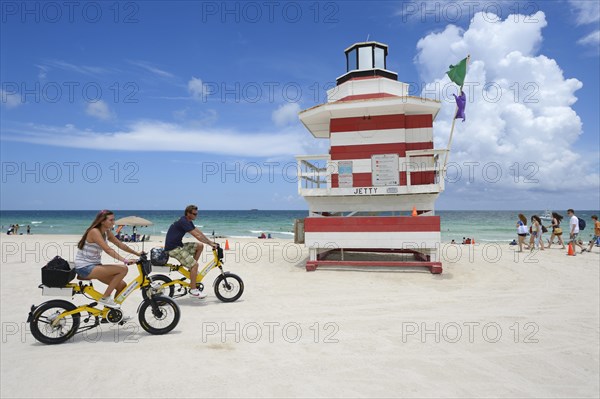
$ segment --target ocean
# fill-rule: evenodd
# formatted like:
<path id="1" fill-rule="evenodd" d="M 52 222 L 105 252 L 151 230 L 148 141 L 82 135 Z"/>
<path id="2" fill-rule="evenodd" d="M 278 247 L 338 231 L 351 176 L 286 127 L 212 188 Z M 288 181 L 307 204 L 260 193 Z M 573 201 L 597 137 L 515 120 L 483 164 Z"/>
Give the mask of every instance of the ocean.
<path id="1" fill-rule="evenodd" d="M 291 210 L 287 211 L 277 210 L 234 210 L 210 211 L 200 210 L 195 224 L 207 235 L 225 236 L 230 238 L 247 237 L 256 237 L 263 232 L 275 238 L 293 239 L 294 220 L 306 217 L 309 213 L 305 210 Z M 453 239 L 457 242 L 462 242 L 463 237 L 475 238 L 476 242 L 509 242 L 516 237 L 516 222 L 518 213 L 522 212 L 529 218 L 534 214 L 542 215 L 545 211 L 435 211 L 441 218 L 442 241 L 448 242 Z M 0 211 L 0 224 L 4 235 L 11 224 L 20 224 L 19 233 L 26 234 L 26 226 L 30 225 L 32 234 L 82 234 L 89 225 L 98 211 Z M 170 224 L 182 215 L 182 210 L 114 210 L 116 218 L 134 215 L 153 221 L 153 226 L 137 228 L 139 233 L 154 236 L 164 236 Z M 577 217 L 584 217 L 588 226 L 582 235 L 587 240 L 593 233 L 591 214 L 600 215 L 599 211 L 576 211 Z M 124 231 L 131 234 L 130 228 L 125 226 Z M 566 219 L 566 212 L 558 212 L 562 214 Z M 563 219 L 563 227 L 567 224 Z"/>

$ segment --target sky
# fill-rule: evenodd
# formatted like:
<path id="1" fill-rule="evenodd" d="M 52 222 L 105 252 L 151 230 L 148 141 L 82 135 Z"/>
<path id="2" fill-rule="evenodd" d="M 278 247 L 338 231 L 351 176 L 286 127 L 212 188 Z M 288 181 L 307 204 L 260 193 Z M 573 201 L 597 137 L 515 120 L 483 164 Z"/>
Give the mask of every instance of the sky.
<path id="1" fill-rule="evenodd" d="M 298 193 L 295 155 L 327 154 L 329 140 L 314 138 L 298 119 L 298 112 L 327 101 L 326 92 L 346 70 L 344 50 L 354 43 L 370 40 L 388 44 L 387 69 L 396 72 L 399 80 L 409 84 L 410 95 L 439 99 L 443 105 L 434 123 L 434 145 L 446 149 L 454 110 L 453 87 L 445 74 L 449 65 L 471 55 L 465 86 L 467 96 L 466 121 L 456 121 L 445 188 L 436 203 L 436 210 L 489 210 L 600 209 L 600 151 L 599 106 L 600 10 L 598 1 L 514 1 L 465 1 L 233 2 L 211 1 L 40 2 L 0 1 L 0 155 L 2 167 L 0 202 L 1 210 L 138 209 L 180 209 L 193 202 L 205 210 L 250 209 L 308 209 L 307 203 Z"/>

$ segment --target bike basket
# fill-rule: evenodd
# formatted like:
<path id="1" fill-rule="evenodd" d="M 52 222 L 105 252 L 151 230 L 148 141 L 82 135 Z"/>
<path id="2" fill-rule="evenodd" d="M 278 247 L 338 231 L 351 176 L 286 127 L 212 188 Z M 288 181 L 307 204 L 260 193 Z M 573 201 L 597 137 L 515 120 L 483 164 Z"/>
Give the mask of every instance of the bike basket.
<path id="1" fill-rule="evenodd" d="M 151 261 L 152 265 L 157 266 L 163 266 L 167 264 L 169 259 L 169 255 L 167 253 L 164 249 L 165 248 L 156 247 L 158 248 L 152 248 L 151 251 Z"/>
<path id="2" fill-rule="evenodd" d="M 75 270 L 70 270 L 56 269 L 48 268 L 48 264 L 41 269 L 42 279 L 42 284 L 48 287 L 63 287 L 75 278 Z"/>

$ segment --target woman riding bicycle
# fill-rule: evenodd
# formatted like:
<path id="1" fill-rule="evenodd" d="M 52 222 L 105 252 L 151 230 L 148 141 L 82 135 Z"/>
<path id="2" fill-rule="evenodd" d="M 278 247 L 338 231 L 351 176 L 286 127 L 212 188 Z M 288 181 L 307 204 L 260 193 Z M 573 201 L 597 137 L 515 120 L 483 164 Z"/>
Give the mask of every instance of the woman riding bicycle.
<path id="1" fill-rule="evenodd" d="M 77 246 L 79 250 L 78 251 L 75 258 L 75 270 L 79 277 L 87 279 L 97 279 L 108 285 L 99 303 L 107 307 L 118 309 L 120 305 L 114 302 L 113 298 L 111 297 L 112 291 L 116 289 L 115 297 L 127 286 L 123 279 L 128 271 L 126 266 L 135 262 L 132 260 L 128 260 L 119 255 L 117 252 L 108 246 L 107 241 L 109 241 L 120 249 L 133 255 L 140 256 L 141 254 L 135 251 L 128 246 L 117 239 L 111 231 L 114 225 L 114 213 L 107 210 L 103 210 L 98 213 L 90 226 L 83 235 Z M 102 251 L 121 261 L 125 265 L 115 264 L 101 264 Z"/>

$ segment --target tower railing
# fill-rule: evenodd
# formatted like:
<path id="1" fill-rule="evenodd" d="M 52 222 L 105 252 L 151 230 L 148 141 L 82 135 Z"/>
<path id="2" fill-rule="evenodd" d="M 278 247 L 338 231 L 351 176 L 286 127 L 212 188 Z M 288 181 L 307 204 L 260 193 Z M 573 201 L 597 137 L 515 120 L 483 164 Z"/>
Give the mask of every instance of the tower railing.
<path id="1" fill-rule="evenodd" d="M 327 154 L 323 154 L 319 155 L 312 155 L 296 156 L 297 164 L 298 190 L 300 194 L 307 193 L 307 190 L 323 190 L 323 193 L 331 188 L 331 183 L 330 156 Z"/>
<path id="2" fill-rule="evenodd" d="M 401 172 L 406 172 L 406 184 L 397 187 L 393 194 L 415 194 L 438 193 L 444 190 L 445 186 L 443 158 L 447 150 L 443 149 L 427 149 L 406 151 L 405 159 L 399 167 Z M 337 163 L 331 160 L 329 153 L 318 155 L 308 155 L 296 156 L 297 164 L 298 192 L 303 196 L 349 195 L 345 191 L 354 189 L 348 188 L 331 188 L 331 175 L 337 172 Z M 433 172 L 433 182 L 428 184 L 416 183 L 412 173 Z M 387 189 L 385 193 L 392 193 Z"/>
<path id="3" fill-rule="evenodd" d="M 422 192 L 421 188 L 422 184 L 412 184 L 411 173 L 414 172 L 434 172 L 434 179 L 433 184 L 428 185 L 437 192 L 443 191 L 445 187 L 444 170 L 443 171 L 444 164 L 442 160 L 447 152 L 447 149 L 426 149 L 424 150 L 414 150 L 406 151 L 405 155 L 406 159 L 406 173 L 407 179 L 406 184 L 407 188 L 410 193 L 417 191 Z M 423 157 L 427 158 L 426 162 L 414 160 L 411 160 L 415 158 L 423 158 Z"/>

